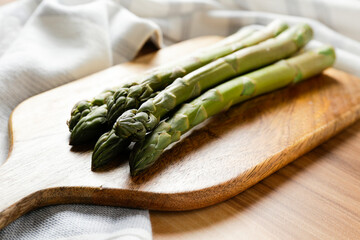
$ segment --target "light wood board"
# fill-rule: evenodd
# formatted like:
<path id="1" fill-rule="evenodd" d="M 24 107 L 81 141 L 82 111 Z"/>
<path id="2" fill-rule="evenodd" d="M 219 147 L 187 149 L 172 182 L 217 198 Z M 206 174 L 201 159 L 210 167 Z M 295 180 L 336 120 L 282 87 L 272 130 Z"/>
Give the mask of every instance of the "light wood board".
<path id="1" fill-rule="evenodd" d="M 0 227 L 4 226 L 28 211 L 37 207 L 54 204 L 69 203 L 84 203 L 145 208 L 159 210 L 188 210 L 208 206 L 228 199 L 256 183 L 318 145 L 358 119 L 360 112 L 360 83 L 359 79 L 334 69 L 327 70 L 324 74 L 290 88 L 285 89 L 248 101 L 212 118 L 164 154 L 160 161 L 145 174 L 133 179 L 129 175 L 129 168 L 127 162 L 123 162 L 102 172 L 90 172 L 91 150 L 87 147 L 72 148 L 68 144 L 69 133 L 65 122 L 74 103 L 80 99 L 89 98 L 105 88 L 113 86 L 126 76 L 138 73 L 162 63 L 166 63 L 194 50 L 218 41 L 219 37 L 205 37 L 188 41 L 140 58 L 134 62 L 120 65 L 99 73 L 28 99 L 15 109 L 10 120 L 10 131 L 12 135 L 12 150 L 8 160 L 0 169 Z"/>

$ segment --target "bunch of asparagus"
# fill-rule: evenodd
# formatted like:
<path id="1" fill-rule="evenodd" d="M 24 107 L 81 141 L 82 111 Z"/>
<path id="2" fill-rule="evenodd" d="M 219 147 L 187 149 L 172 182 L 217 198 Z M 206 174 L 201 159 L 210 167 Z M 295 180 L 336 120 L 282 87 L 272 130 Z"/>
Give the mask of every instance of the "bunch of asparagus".
<path id="1" fill-rule="evenodd" d="M 92 161 L 92 169 L 96 169 L 114 159 L 123 151 L 128 151 L 128 147 L 131 142 L 136 142 L 135 146 L 130 155 L 130 166 L 131 174 L 135 175 L 151 166 L 171 143 L 178 141 L 183 134 L 209 117 L 227 109 L 233 105 L 254 97 L 306 79 L 319 73 L 334 63 L 335 59 L 333 47 L 327 46 L 290 57 L 305 45 L 312 37 L 312 30 L 307 24 L 300 24 L 288 29 L 287 25 L 280 21 L 276 21 L 259 31 L 243 30 L 225 39 L 212 47 L 197 53 L 173 65 L 157 69 L 144 75 L 139 80 L 112 90 L 106 91 L 90 101 L 82 101 L 75 105 L 72 111 L 69 126 L 71 132 L 70 143 L 75 144 L 91 140 L 100 136 L 95 146 Z M 184 103 L 179 110 L 171 114 L 172 110 Z M 101 135 L 106 129 L 110 130 Z M 185 103 L 192 99 L 191 103 Z"/>
<path id="2" fill-rule="evenodd" d="M 289 27 L 282 21 L 276 20 L 269 24 L 265 29 L 258 31 L 246 28 L 230 36 L 211 47 L 203 50 L 170 65 L 158 68 L 146 73 L 142 76 L 128 80 L 126 84 L 101 93 L 92 100 L 83 100 L 75 104 L 71 112 L 71 117 L 68 123 L 69 129 L 71 133 L 70 138 L 70 144 L 75 145 L 95 140 L 106 131 L 107 127 L 112 125 L 121 114 L 128 109 L 137 108 L 144 102 L 150 98 L 154 97 L 157 93 L 170 84 L 176 79 L 183 76 L 211 62 L 216 59 L 227 55 L 238 50 L 251 46 L 277 35 Z"/>

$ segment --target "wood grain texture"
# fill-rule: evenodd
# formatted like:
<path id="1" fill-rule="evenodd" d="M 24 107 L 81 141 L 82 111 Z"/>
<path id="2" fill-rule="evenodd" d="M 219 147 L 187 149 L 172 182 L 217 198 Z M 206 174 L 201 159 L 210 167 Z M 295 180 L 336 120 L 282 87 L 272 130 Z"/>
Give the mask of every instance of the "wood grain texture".
<path id="1" fill-rule="evenodd" d="M 150 211 L 154 240 L 181 240 L 204 239 L 210 240 L 217 239 L 244 239 L 248 240 L 253 239 L 359 239 L 360 235 L 360 163 L 359 159 L 360 153 L 360 120 L 331 139 L 245 191 L 231 199 L 216 205 L 202 209 L 184 212 L 164 212 Z"/>
<path id="2" fill-rule="evenodd" d="M 89 98 L 103 89 L 114 85 L 125 76 L 143 71 L 176 58 L 221 39 L 217 37 L 206 37 L 185 42 L 180 44 L 140 58 L 132 63 L 123 64 L 31 98 L 19 105 L 13 112 L 10 123 L 10 130 L 12 134 L 12 150 L 8 160 L 0 169 L 0 195 L 5 197 L 0 199 L 0 228 L 32 209 L 41 206 L 62 203 L 85 203 L 146 208 L 158 210 L 185 210 L 205 207 L 225 200 L 241 192 L 310 150 L 359 118 L 360 110 L 360 80 L 345 73 L 332 69 L 327 70 L 324 74 L 290 88 L 281 90 L 237 106 L 206 121 L 202 126 L 189 133 L 187 137 L 167 151 L 156 165 L 145 174 L 133 179 L 129 175 L 128 162 L 119 162 L 104 172 L 90 172 L 91 152 L 89 146 L 72 148 L 68 144 L 69 134 L 65 122 L 74 103 L 82 98 Z"/>

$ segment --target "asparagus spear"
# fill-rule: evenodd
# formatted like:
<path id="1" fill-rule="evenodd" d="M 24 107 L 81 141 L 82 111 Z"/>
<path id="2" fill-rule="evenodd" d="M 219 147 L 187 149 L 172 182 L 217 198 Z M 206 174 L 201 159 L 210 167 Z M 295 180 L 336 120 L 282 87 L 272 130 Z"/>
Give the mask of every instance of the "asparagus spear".
<path id="1" fill-rule="evenodd" d="M 257 31 L 246 28 L 230 36 L 211 47 L 199 52 L 176 63 L 148 72 L 138 81 L 135 80 L 116 89 L 116 91 L 107 92 L 106 98 L 102 98 L 103 94 L 96 98 L 96 104 L 93 104 L 94 101 L 82 101 L 74 106 L 69 123 L 69 128 L 71 132 L 70 140 L 70 144 L 78 144 L 95 139 L 101 135 L 109 124 L 110 127 L 115 121 L 125 110 L 138 107 L 143 102 L 157 94 L 155 91 L 161 90 L 176 79 L 212 61 L 217 58 L 224 56 L 239 49 L 256 44 L 267 39 L 275 36 L 289 27 L 281 21 L 277 20 L 270 24 L 263 30 Z M 101 111 L 92 111 L 101 106 Z"/>
<path id="2" fill-rule="evenodd" d="M 313 51 L 306 52 L 298 56 L 286 60 L 282 60 L 274 64 L 224 83 L 208 91 L 188 104 L 184 104 L 170 119 L 161 123 L 151 134 L 146 137 L 145 141 L 137 143 L 130 157 L 130 165 L 131 175 L 137 175 L 139 172 L 148 168 L 155 162 L 170 144 L 179 140 L 182 135 L 208 118 L 222 111 L 226 110 L 231 106 L 257 96 L 301 81 L 317 74 L 333 64 L 335 60 L 335 53 L 333 48 L 329 46 L 325 46 Z"/>
<path id="3" fill-rule="evenodd" d="M 134 109 L 124 112 L 117 120 L 108 136 L 115 134 L 119 137 L 119 148 L 123 146 L 122 142 L 129 138 L 132 141 L 140 141 L 145 138 L 145 134 L 155 128 L 163 116 L 178 105 L 186 101 L 199 95 L 203 91 L 220 83 L 223 81 L 240 74 L 266 65 L 295 53 L 298 49 L 305 45 L 312 37 L 312 30 L 307 24 L 300 24 L 285 31 L 275 38 L 267 40 L 257 45 L 240 50 L 225 57 L 221 58 L 190 73 L 182 78 L 179 78 L 153 98 L 148 100 L 141 105 L 139 109 Z M 92 161 L 92 167 L 104 164 L 116 156 L 117 152 L 110 152 L 106 155 L 94 151 Z M 96 143 L 97 149 L 102 149 L 113 148 L 114 141 L 110 144 L 105 137 Z M 98 146 L 104 145 L 104 148 Z"/>
<path id="4" fill-rule="evenodd" d="M 135 84 L 127 88 L 119 89 L 108 102 L 108 121 L 113 124 L 119 116 L 126 110 L 139 107 L 141 103 L 147 100 L 154 91 L 161 90 L 173 82 L 176 78 L 181 77 L 209 63 L 215 59 L 225 56 L 235 51 L 258 43 L 265 40 L 276 36 L 288 27 L 286 24 L 276 19 L 265 28 L 253 34 L 248 35 L 241 32 L 230 37 L 222 41 L 209 49 L 200 52 L 173 65 L 164 67 L 159 69 L 148 76 L 141 81 L 141 84 Z"/>
<path id="5" fill-rule="evenodd" d="M 70 139 L 70 144 L 73 145 L 86 142 L 90 140 L 100 136 L 108 128 L 107 121 L 107 108 L 105 102 L 105 100 L 115 92 L 113 89 L 105 90 L 105 91 L 98 95 L 91 101 L 83 100 L 77 103 L 73 108 L 71 112 L 71 117 L 67 124 L 71 132 Z"/>
<path id="6" fill-rule="evenodd" d="M 135 77 L 132 82 L 124 84 L 122 86 L 109 90 L 104 91 L 98 95 L 92 100 L 83 100 L 75 104 L 71 112 L 71 116 L 68 122 L 69 129 L 71 133 L 70 138 L 70 144 L 73 145 L 79 144 L 96 139 L 103 133 L 108 126 L 108 105 L 113 106 L 114 98 L 114 94 L 116 95 L 116 99 L 120 96 L 126 93 L 129 93 L 129 89 L 133 89 L 129 96 L 135 97 L 134 94 L 138 88 L 139 82 Z M 219 44 L 218 47 L 230 46 L 235 42 L 247 37 L 256 31 L 248 28 L 231 35 L 230 37 L 223 41 L 223 44 Z M 160 68 L 146 74 L 143 78 L 145 81 L 150 79 L 160 71 Z M 150 94 L 153 92 L 146 92 L 145 95 Z M 134 102 L 128 101 L 128 105 Z M 138 101 L 143 97 L 140 95 Z M 172 70 L 176 71 L 173 66 Z"/>

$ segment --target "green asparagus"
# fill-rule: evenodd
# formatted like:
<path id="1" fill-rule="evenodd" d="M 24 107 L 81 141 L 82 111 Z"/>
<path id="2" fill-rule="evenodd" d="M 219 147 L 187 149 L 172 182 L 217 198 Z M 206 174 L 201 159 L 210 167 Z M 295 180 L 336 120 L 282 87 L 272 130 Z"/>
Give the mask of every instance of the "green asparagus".
<path id="1" fill-rule="evenodd" d="M 256 45 L 238 51 L 204 66 L 181 78 L 177 79 L 170 85 L 153 98 L 148 100 L 141 105 L 139 109 L 134 109 L 126 111 L 118 118 L 111 131 L 112 133 L 120 137 L 119 144 L 127 139 L 134 141 L 140 141 L 144 139 L 146 133 L 154 129 L 164 115 L 173 109 L 178 105 L 201 94 L 201 92 L 239 74 L 264 66 L 278 60 L 289 56 L 305 45 L 312 37 L 312 30 L 307 24 L 300 24 L 285 31 L 275 38 L 267 40 Z M 100 158 L 94 157 L 101 154 L 94 152 L 93 161 L 97 165 L 101 163 L 105 163 L 116 156 L 111 154 L 104 155 Z M 95 145 L 104 145 L 111 146 L 104 137 L 102 141 L 98 141 Z M 98 149 L 107 149 L 102 147 Z"/>
<path id="2" fill-rule="evenodd" d="M 222 111 L 226 110 L 231 106 L 257 96 L 286 86 L 301 81 L 317 74 L 333 64 L 335 60 L 335 53 L 333 48 L 329 46 L 325 46 L 313 51 L 306 52 L 298 56 L 285 60 L 281 60 L 274 64 L 264 68 L 236 78 L 230 81 L 224 83 L 208 91 L 188 104 L 184 104 L 170 119 L 161 123 L 151 134 L 146 137 L 145 141 L 137 143 L 130 157 L 130 169 L 133 176 L 153 165 L 154 163 L 171 143 L 178 141 L 182 135 L 208 118 Z"/>
<path id="3" fill-rule="evenodd" d="M 108 105 L 113 106 L 114 98 L 114 94 L 116 99 L 125 93 L 130 93 L 130 97 L 134 95 L 132 92 L 136 92 L 137 86 L 139 86 L 138 80 L 136 77 L 129 83 L 124 83 L 123 85 L 113 89 L 102 92 L 92 100 L 83 100 L 75 104 L 71 112 L 71 116 L 68 122 L 69 129 L 71 133 L 70 138 L 70 144 L 73 145 L 84 143 L 96 139 L 105 132 L 109 125 L 108 120 Z M 224 40 L 223 43 L 218 45 L 218 48 L 228 46 L 230 47 L 233 43 L 241 40 L 253 34 L 256 30 L 246 28 L 232 35 Z M 147 73 L 142 77 L 144 82 L 145 81 L 154 77 L 160 69 L 155 70 Z M 146 91 L 143 95 L 151 95 L 153 92 Z M 172 67 L 175 77 L 176 75 L 176 68 Z M 133 104 L 129 99 L 128 104 Z M 142 99 L 141 95 L 138 99 Z M 128 92 L 130 88 L 132 91 Z"/>
<path id="4" fill-rule="evenodd" d="M 115 122 L 118 117 L 126 110 L 139 107 L 141 103 L 146 101 L 154 91 L 161 90 L 173 82 L 176 78 L 185 76 L 187 74 L 209 63 L 215 59 L 225 56 L 240 49 L 256 44 L 265 40 L 276 36 L 289 27 L 286 24 L 279 20 L 275 20 L 265 28 L 253 34 L 245 34 L 241 31 L 237 34 L 231 36 L 210 48 L 198 53 L 172 65 L 161 68 L 153 72 L 141 81 L 141 85 L 136 83 L 129 87 L 119 89 L 108 102 L 108 120 L 111 124 Z"/>
<path id="5" fill-rule="evenodd" d="M 94 150 L 92 158 L 95 159 L 104 159 L 102 158 L 108 159 L 109 154 L 110 155 L 115 157 L 119 155 L 121 152 L 125 152 L 127 147 L 128 146 L 130 142 L 127 140 L 120 139 L 113 131 L 109 131 L 101 136 L 98 141 L 98 142 L 102 143 L 105 142 L 105 144 L 96 144 Z M 92 161 L 92 167 L 91 165 L 92 170 L 94 170 L 104 165 L 104 163 L 102 162 Z"/>
<path id="6" fill-rule="evenodd" d="M 276 36 L 288 27 L 283 21 L 276 20 L 262 30 L 257 31 L 247 28 L 245 28 L 221 41 L 213 46 L 198 52 L 176 63 L 146 73 L 138 79 L 136 78 L 128 83 L 111 91 L 106 91 L 106 98 L 102 98 L 105 94 L 101 94 L 92 101 L 82 101 L 74 106 L 69 123 L 69 128 L 71 132 L 70 140 L 70 144 L 78 144 L 93 140 L 99 137 L 107 127 L 112 125 L 116 119 L 125 110 L 138 107 L 143 102 L 157 94 L 155 91 L 161 90 L 176 79 L 218 58 L 226 55 L 245 47 L 253 45 L 272 37 Z M 100 106 L 102 111 L 94 111 Z"/>
<path id="7" fill-rule="evenodd" d="M 95 97 L 92 101 L 83 100 L 77 103 L 74 107 L 71 112 L 71 117 L 68 123 L 69 128 L 71 132 L 70 137 L 70 145 L 74 145 L 87 142 L 97 138 L 104 132 L 108 129 L 107 118 L 107 109 L 106 104 L 104 104 L 106 98 L 114 93 L 114 90 L 107 90 Z"/>
<path id="8" fill-rule="evenodd" d="M 71 117 L 69 121 L 68 122 L 68 126 L 70 131 L 73 131 L 74 127 L 78 124 L 78 122 L 90 113 L 93 109 L 103 105 L 105 104 L 105 100 L 108 96 L 112 95 L 116 91 L 112 90 L 105 90 L 105 91 L 101 93 L 92 100 L 91 101 L 87 100 L 82 100 L 75 104 L 71 112 Z"/>

